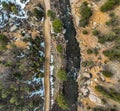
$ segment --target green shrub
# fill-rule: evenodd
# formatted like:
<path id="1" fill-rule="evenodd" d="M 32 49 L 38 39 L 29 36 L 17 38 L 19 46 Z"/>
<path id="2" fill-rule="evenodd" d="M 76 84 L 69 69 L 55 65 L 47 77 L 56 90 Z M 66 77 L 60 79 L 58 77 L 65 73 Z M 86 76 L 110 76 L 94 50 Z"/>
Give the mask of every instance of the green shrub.
<path id="1" fill-rule="evenodd" d="M 106 21 L 106 25 L 109 26 L 115 26 L 119 25 L 119 22 L 117 17 L 112 17 L 107 23 Z"/>
<path id="2" fill-rule="evenodd" d="M 54 20 L 56 15 L 54 14 L 56 13 L 51 10 L 48 10 L 47 15 L 51 18 L 49 19 Z"/>
<path id="3" fill-rule="evenodd" d="M 7 36 L 6 36 L 2 34 L 0 34 L 0 51 L 6 50 L 8 48 L 6 46 L 8 42 L 8 40 Z"/>
<path id="4" fill-rule="evenodd" d="M 68 109 L 68 105 L 67 105 L 65 97 L 61 94 L 59 95 L 58 95 L 56 99 L 57 103 L 59 106 L 60 107 L 64 110 Z"/>
<path id="5" fill-rule="evenodd" d="M 108 77 L 112 77 L 113 75 L 114 74 L 109 71 L 105 70 L 104 70 L 102 71 L 101 71 L 104 76 Z"/>
<path id="6" fill-rule="evenodd" d="M 92 66 L 94 65 L 94 62 L 92 61 L 83 61 L 82 64 L 83 67 Z"/>
<path id="7" fill-rule="evenodd" d="M 9 41 L 8 40 L 7 36 L 6 36 L 2 34 L 0 34 L 0 43 L 5 44 Z"/>
<path id="8" fill-rule="evenodd" d="M 7 3 L 3 1 L 2 4 L 3 8 L 6 10 L 10 10 L 10 5 Z"/>
<path id="9" fill-rule="evenodd" d="M 16 6 L 13 5 L 11 8 L 11 9 L 13 13 L 18 14 L 18 10 L 17 10 Z"/>
<path id="10" fill-rule="evenodd" d="M 67 76 L 67 72 L 66 74 L 65 70 L 60 69 L 59 71 L 58 69 L 57 77 L 62 81 L 66 81 L 68 79 Z"/>
<path id="11" fill-rule="evenodd" d="M 79 21 L 79 25 L 80 27 L 84 27 L 90 22 L 88 22 L 90 17 L 92 16 L 92 10 L 88 7 L 88 3 L 87 2 L 83 2 L 81 6 L 80 7 L 81 20 Z"/>
<path id="12" fill-rule="evenodd" d="M 16 97 L 12 97 L 10 100 L 11 105 L 12 104 L 18 101 L 16 100 L 17 98 Z"/>
<path id="13" fill-rule="evenodd" d="M 100 36 L 98 36 L 98 42 L 103 44 L 103 43 L 107 42 L 111 42 L 115 40 L 117 38 L 115 33 L 114 32 L 110 32 L 110 33 Z"/>
<path id="14" fill-rule="evenodd" d="M 8 11 L 12 11 L 13 13 L 18 14 L 18 11 L 16 6 L 14 5 L 16 4 L 10 3 L 12 2 L 7 3 L 3 1 L 2 4 L 3 8 Z"/>
<path id="15" fill-rule="evenodd" d="M 82 27 L 84 27 L 89 23 L 88 20 L 84 19 L 81 19 L 79 22 L 79 26 Z"/>
<path id="16" fill-rule="evenodd" d="M 96 56 L 97 56 L 99 52 L 98 53 L 98 49 L 94 49 L 94 52 Z"/>
<path id="17" fill-rule="evenodd" d="M 100 92 L 102 95 L 106 97 L 111 99 L 120 103 L 120 94 L 113 89 L 108 91 L 109 90 L 107 90 L 102 86 L 99 85 L 95 86 L 96 91 Z"/>
<path id="18" fill-rule="evenodd" d="M 93 29 L 92 34 L 96 36 L 97 34 L 98 36 L 99 32 L 98 30 L 94 30 Z"/>
<path id="19" fill-rule="evenodd" d="M 81 32 L 85 35 L 89 34 L 88 33 L 88 31 L 84 30 Z"/>
<path id="20" fill-rule="evenodd" d="M 115 13 L 111 12 L 109 15 L 109 17 L 113 18 L 114 16 L 115 18 Z"/>
<path id="21" fill-rule="evenodd" d="M 54 31 L 54 32 L 59 33 L 62 31 L 62 23 L 59 19 L 55 19 L 52 24 Z"/>
<path id="22" fill-rule="evenodd" d="M 93 52 L 93 50 L 92 49 L 88 49 L 87 52 L 87 54 L 92 54 Z"/>
<path id="23" fill-rule="evenodd" d="M 109 11 L 113 9 L 116 4 L 117 6 L 120 2 L 120 0 L 109 0 L 103 4 L 100 9 L 103 13 L 104 12 Z"/>
<path id="24" fill-rule="evenodd" d="M 116 60 L 120 61 L 120 50 L 118 49 L 114 49 L 110 50 L 107 50 L 103 51 L 103 54 L 109 58 L 111 60 Z"/>
<path id="25" fill-rule="evenodd" d="M 33 12 L 34 16 L 38 19 L 42 19 L 43 15 L 44 17 L 44 12 L 41 10 L 36 9 L 38 8 L 34 8 Z"/>
<path id="26" fill-rule="evenodd" d="M 63 49 L 62 45 L 57 45 L 57 51 L 61 53 L 62 53 Z"/>

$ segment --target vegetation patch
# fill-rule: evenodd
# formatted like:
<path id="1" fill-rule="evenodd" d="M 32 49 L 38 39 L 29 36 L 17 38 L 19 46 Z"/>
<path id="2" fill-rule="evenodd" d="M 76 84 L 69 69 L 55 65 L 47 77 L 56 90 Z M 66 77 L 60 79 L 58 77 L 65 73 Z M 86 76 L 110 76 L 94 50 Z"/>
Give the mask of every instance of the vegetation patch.
<path id="1" fill-rule="evenodd" d="M 44 18 L 44 11 L 41 9 L 34 8 L 33 13 L 34 16 L 38 19 L 42 19 L 43 16 Z"/>
<path id="2" fill-rule="evenodd" d="M 94 36 L 98 35 L 99 33 L 99 31 L 97 30 L 93 30 L 92 33 Z"/>
<path id="3" fill-rule="evenodd" d="M 88 35 L 88 31 L 87 30 L 83 30 L 82 32 L 84 35 Z"/>
<path id="4" fill-rule="evenodd" d="M 112 10 L 116 5 L 120 4 L 120 0 L 109 0 L 103 4 L 100 9 L 102 12 L 106 12 Z"/>
<path id="5" fill-rule="evenodd" d="M 115 33 L 113 32 L 109 32 L 111 33 L 105 34 L 103 36 L 103 34 L 99 36 L 98 37 L 98 42 L 104 44 L 106 42 L 110 42 L 114 41 L 117 37 Z"/>
<path id="6" fill-rule="evenodd" d="M 56 99 L 57 103 L 59 106 L 60 107 L 64 110 L 68 109 L 68 107 L 65 97 L 61 94 L 59 95 L 58 95 Z"/>
<path id="7" fill-rule="evenodd" d="M 107 50 L 103 51 L 103 54 L 109 58 L 111 60 L 116 60 L 120 61 L 120 50 L 118 49 L 110 49 L 112 50 Z"/>
<path id="8" fill-rule="evenodd" d="M 88 49 L 87 52 L 87 54 L 92 54 L 93 52 L 93 50 L 92 49 Z"/>
<path id="9" fill-rule="evenodd" d="M 99 92 L 104 96 L 111 99 L 120 103 L 120 94 L 113 89 L 108 91 L 109 90 L 107 90 L 102 86 L 98 85 L 94 87 L 96 88 L 95 89 Z"/>
<path id="10" fill-rule="evenodd" d="M 66 70 L 60 69 L 57 74 L 57 76 L 61 81 L 65 81 L 69 78 L 67 78 L 67 73 L 64 71 Z"/>
<path id="11" fill-rule="evenodd" d="M 83 2 L 81 6 L 80 5 L 80 10 L 81 18 L 79 22 L 79 26 L 82 27 L 86 27 L 84 26 L 88 25 L 89 21 L 89 19 L 92 15 L 92 10 L 88 7 L 88 3 L 87 2 Z"/>
<path id="12" fill-rule="evenodd" d="M 12 2 L 7 3 L 3 1 L 2 4 L 2 5 L 5 10 L 13 12 L 13 13 L 18 14 L 18 10 L 16 6 L 14 5 L 16 4 L 10 3 Z"/>
<path id="13" fill-rule="evenodd" d="M 57 51 L 61 53 L 62 53 L 63 49 L 62 45 L 57 45 Z"/>
<path id="14" fill-rule="evenodd" d="M 62 31 L 62 27 L 63 27 L 62 23 L 59 19 L 55 19 L 52 24 L 54 32 L 59 33 Z"/>
<path id="15" fill-rule="evenodd" d="M 48 18 L 49 16 L 51 20 L 54 20 L 56 16 L 55 12 L 51 11 L 53 10 L 48 10 L 47 14 L 48 16 Z"/>
<path id="16" fill-rule="evenodd" d="M 94 62 L 92 61 L 83 61 L 82 64 L 83 67 L 92 66 L 94 65 Z"/>
<path id="17" fill-rule="evenodd" d="M 113 75 L 113 73 L 109 71 L 105 70 L 104 70 L 102 71 L 101 71 L 104 76 L 107 77 L 112 77 Z"/>

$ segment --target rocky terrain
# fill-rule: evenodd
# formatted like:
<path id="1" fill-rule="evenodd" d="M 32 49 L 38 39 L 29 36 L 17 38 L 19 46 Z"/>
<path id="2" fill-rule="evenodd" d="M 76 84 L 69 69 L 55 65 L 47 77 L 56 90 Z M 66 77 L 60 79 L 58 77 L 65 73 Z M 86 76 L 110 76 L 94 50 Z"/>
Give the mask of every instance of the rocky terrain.
<path id="1" fill-rule="evenodd" d="M 95 29 L 97 33 L 98 30 L 99 31 L 98 33 L 109 34 L 107 33 L 112 33 L 111 31 L 115 26 L 111 22 L 111 26 L 108 26 L 107 23 L 111 19 L 109 14 L 114 13 L 119 19 L 118 9 L 119 11 L 119 6 L 115 7 L 116 8 L 107 12 L 103 12 L 100 10 L 101 6 L 106 2 L 103 0 L 88 0 L 88 6 L 92 11 L 92 15 L 89 19 L 89 24 L 84 27 L 80 27 L 79 24 L 80 18 L 81 20 L 80 7 L 84 1 L 79 0 L 75 1 L 74 0 L 70 0 L 71 2 L 71 7 L 75 25 L 77 33 L 77 40 L 79 44 L 81 51 L 81 68 L 77 80 L 79 87 L 79 94 L 78 101 L 81 105 L 78 105 L 78 111 L 90 111 L 94 110 L 97 111 L 97 110 L 101 111 L 105 110 L 106 111 L 113 111 L 111 110 L 119 111 L 120 108 L 119 101 L 114 101 L 114 99 L 111 99 L 105 95 L 105 93 L 100 93 L 103 91 L 98 91 L 96 87 L 97 85 L 103 86 L 106 90 L 110 89 L 112 89 L 114 93 L 119 93 L 119 81 L 120 73 L 119 64 L 120 66 L 119 60 L 115 59 L 116 60 L 110 60 L 110 58 L 106 56 L 105 57 L 104 51 L 114 47 L 115 43 L 108 40 L 106 43 L 102 43 L 95 33 Z M 106 76 L 103 70 L 107 70 L 106 73 L 110 75 L 109 71 L 110 72 L 114 75 L 110 76 Z M 109 90 L 107 93 L 110 93 L 111 90 Z M 116 22 L 115 18 L 114 20 L 114 24 Z M 115 35 L 110 35 L 113 36 Z"/>

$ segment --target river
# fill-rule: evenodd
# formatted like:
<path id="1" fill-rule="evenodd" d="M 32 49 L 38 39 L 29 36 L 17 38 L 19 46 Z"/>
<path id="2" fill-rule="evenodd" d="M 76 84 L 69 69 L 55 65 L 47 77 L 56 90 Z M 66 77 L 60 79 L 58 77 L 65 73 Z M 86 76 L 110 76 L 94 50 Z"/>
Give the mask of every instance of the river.
<path id="1" fill-rule="evenodd" d="M 78 85 L 76 81 L 79 69 L 80 69 L 80 50 L 79 45 L 76 39 L 76 32 L 73 21 L 72 14 L 71 16 L 70 4 L 69 0 L 59 0 L 60 7 L 62 16 L 60 16 L 62 21 L 64 25 L 64 27 L 66 30 L 66 32 L 64 36 L 66 41 L 67 41 L 66 48 L 66 71 L 68 74 L 68 81 L 64 82 L 63 89 L 63 94 L 64 94 L 66 98 L 67 96 L 67 101 L 69 105 L 69 111 L 77 111 L 77 105 L 78 89 Z"/>

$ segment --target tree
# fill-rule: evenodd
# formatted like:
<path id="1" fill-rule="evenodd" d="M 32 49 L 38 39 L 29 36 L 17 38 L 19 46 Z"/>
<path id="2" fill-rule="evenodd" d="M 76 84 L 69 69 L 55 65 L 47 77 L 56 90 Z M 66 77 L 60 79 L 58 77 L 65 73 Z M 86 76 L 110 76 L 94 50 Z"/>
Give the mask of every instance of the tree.
<path id="1" fill-rule="evenodd" d="M 17 98 L 16 97 L 12 97 L 10 100 L 11 105 L 12 104 L 17 102 Z"/>
<path id="2" fill-rule="evenodd" d="M 100 9 L 102 12 L 106 12 L 112 10 L 113 9 L 115 5 L 120 4 L 120 0 L 109 0 L 103 4 Z"/>
<path id="3" fill-rule="evenodd" d="M 7 36 L 6 36 L 2 34 L 0 34 L 0 43 L 5 44 L 9 41 L 8 40 Z"/>
<path id="4" fill-rule="evenodd" d="M 92 16 L 92 10 L 88 7 L 88 3 L 87 2 L 83 2 L 81 6 L 80 7 L 81 20 L 79 21 L 79 25 L 80 27 L 84 27 L 90 22 L 88 22 L 90 17 Z"/>
<path id="5" fill-rule="evenodd" d="M 93 52 L 93 50 L 92 49 L 88 49 L 87 52 L 87 54 L 92 54 Z"/>
<path id="6" fill-rule="evenodd" d="M 82 32 L 84 35 L 88 35 L 88 31 L 87 30 L 83 30 Z"/>
<path id="7" fill-rule="evenodd" d="M 18 11 L 15 5 L 14 5 L 12 6 L 11 7 L 11 11 L 16 14 L 18 14 Z"/>
<path id="8" fill-rule="evenodd" d="M 67 72 L 66 74 L 65 70 L 60 69 L 59 71 L 58 69 L 57 77 L 62 81 L 66 81 L 67 79 Z"/>
<path id="9" fill-rule="evenodd" d="M 62 31 L 62 23 L 59 19 L 55 19 L 52 24 L 54 31 L 54 32 L 59 33 Z"/>
<path id="10" fill-rule="evenodd" d="M 2 4 L 3 8 L 6 10 L 10 10 L 10 5 L 7 3 L 3 1 Z"/>
<path id="11" fill-rule="evenodd" d="M 38 19 L 42 19 L 43 15 L 44 17 L 44 12 L 40 9 L 39 11 L 37 8 L 34 8 L 33 12 L 34 16 Z"/>
<path id="12" fill-rule="evenodd" d="M 48 10 L 47 14 L 48 16 L 48 18 L 49 16 L 51 20 L 54 20 L 55 18 L 55 12 L 51 11 L 53 10 Z"/>
<path id="13" fill-rule="evenodd" d="M 99 33 L 99 31 L 97 30 L 93 30 L 92 33 L 94 36 L 98 35 Z"/>
<path id="14" fill-rule="evenodd" d="M 101 71 L 104 76 L 108 77 L 112 77 L 113 75 L 114 74 L 109 71 L 105 70 L 104 70 L 102 71 Z"/>
<path id="15" fill-rule="evenodd" d="M 56 99 L 57 103 L 59 106 L 60 107 L 64 110 L 68 109 L 68 105 L 67 105 L 65 97 L 61 94 L 59 95 L 58 95 Z"/>
<path id="16" fill-rule="evenodd" d="M 57 45 L 57 51 L 61 53 L 62 53 L 63 49 L 61 45 Z"/>
<path id="17" fill-rule="evenodd" d="M 8 95 L 7 92 L 8 91 L 2 90 L 2 96 L 3 100 L 5 97 L 6 99 Z"/>

